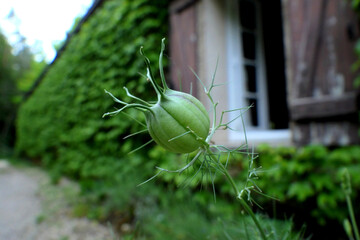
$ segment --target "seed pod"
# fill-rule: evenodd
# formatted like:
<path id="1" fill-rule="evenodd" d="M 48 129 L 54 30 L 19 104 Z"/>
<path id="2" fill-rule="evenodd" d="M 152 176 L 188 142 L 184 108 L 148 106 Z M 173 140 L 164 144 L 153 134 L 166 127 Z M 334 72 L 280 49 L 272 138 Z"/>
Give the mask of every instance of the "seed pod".
<path id="1" fill-rule="evenodd" d="M 199 138 L 205 139 L 209 133 L 210 121 L 205 108 L 200 101 L 191 95 L 184 93 L 168 89 L 158 102 L 153 106 L 151 107 L 151 111 L 146 112 L 146 119 L 148 130 L 154 141 L 169 151 L 180 153 L 189 153 L 194 151 L 201 146 L 201 142 Z"/>
<path id="2" fill-rule="evenodd" d="M 165 79 L 162 64 L 162 60 L 163 52 L 165 47 L 163 38 L 159 61 L 160 75 L 162 82 L 163 88 L 162 90 L 152 76 L 150 68 L 150 61 L 144 56 L 147 67 L 147 77 L 152 84 L 157 94 L 158 98 L 157 103 L 150 107 L 149 111 L 145 112 L 147 126 L 150 134 L 154 141 L 169 151 L 179 153 L 189 153 L 194 151 L 200 147 L 202 143 L 200 139 L 205 140 L 209 132 L 210 126 L 210 122 L 207 111 L 201 102 L 190 94 L 172 90 L 168 88 Z"/>
<path id="3" fill-rule="evenodd" d="M 163 70 L 162 62 L 163 52 L 165 47 L 163 38 L 159 61 L 160 75 L 163 87 L 161 88 L 154 79 L 151 72 L 149 59 L 145 57 L 141 48 L 140 52 L 144 57 L 147 68 L 147 78 L 151 83 L 157 94 L 157 102 L 153 104 L 148 103 L 130 94 L 126 88 L 127 95 L 139 102 L 129 104 L 115 98 L 111 93 L 107 92 L 116 102 L 126 105 L 119 110 L 103 115 L 113 115 L 118 113 L 127 108 L 135 108 L 144 112 L 145 114 L 148 131 L 155 142 L 169 151 L 179 153 L 190 153 L 201 147 L 209 133 L 210 127 L 210 122 L 207 111 L 201 102 L 190 94 L 185 93 L 169 89 L 166 83 Z"/>

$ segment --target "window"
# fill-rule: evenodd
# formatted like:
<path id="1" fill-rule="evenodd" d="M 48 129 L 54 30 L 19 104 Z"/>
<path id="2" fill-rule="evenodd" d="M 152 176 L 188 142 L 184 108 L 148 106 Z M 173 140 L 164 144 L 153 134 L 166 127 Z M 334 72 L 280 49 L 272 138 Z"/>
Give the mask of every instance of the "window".
<path id="1" fill-rule="evenodd" d="M 279 141 L 285 143 L 290 140 L 290 135 L 288 129 L 288 123 L 289 119 L 286 101 L 286 88 L 284 58 L 284 50 L 282 36 L 281 1 L 239 0 L 232 0 L 227 2 L 226 26 L 227 68 L 229 99 L 229 105 L 230 109 L 244 108 L 251 105 L 252 107 L 242 116 L 246 127 L 248 140 L 251 143 L 271 141 Z M 234 132 L 230 134 L 230 140 L 238 140 L 244 137 L 244 133 L 238 132 Z M 243 128 L 241 119 L 238 119 L 232 127 L 240 130 Z M 239 113 L 232 113 L 231 119 Z M 267 10 L 262 12 L 262 8 Z"/>

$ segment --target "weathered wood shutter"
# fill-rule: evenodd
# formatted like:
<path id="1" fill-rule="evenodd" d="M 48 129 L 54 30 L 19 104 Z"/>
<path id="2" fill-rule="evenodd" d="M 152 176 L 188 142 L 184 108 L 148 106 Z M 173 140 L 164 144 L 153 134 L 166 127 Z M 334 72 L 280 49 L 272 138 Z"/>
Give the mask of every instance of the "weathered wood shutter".
<path id="1" fill-rule="evenodd" d="M 196 20 L 196 0 L 176 0 L 171 2 L 170 7 L 170 61 L 171 83 L 174 88 L 189 93 L 192 87 L 192 94 L 196 96 L 197 90 L 196 84 L 197 82 L 196 78 L 190 69 L 191 67 L 196 73 L 197 69 L 197 55 L 196 51 L 197 43 Z"/>
<path id="2" fill-rule="evenodd" d="M 291 118 L 293 140 L 295 144 L 300 145 L 315 143 L 333 146 L 359 143 L 357 114 L 358 110 L 357 97 L 358 93 L 352 84 L 356 74 L 351 71 L 351 66 L 355 61 L 354 45 L 358 35 L 358 21 L 356 15 L 350 8 L 348 1 L 340 0 L 283 0 L 285 34 L 286 38 L 288 94 L 288 100 Z"/>

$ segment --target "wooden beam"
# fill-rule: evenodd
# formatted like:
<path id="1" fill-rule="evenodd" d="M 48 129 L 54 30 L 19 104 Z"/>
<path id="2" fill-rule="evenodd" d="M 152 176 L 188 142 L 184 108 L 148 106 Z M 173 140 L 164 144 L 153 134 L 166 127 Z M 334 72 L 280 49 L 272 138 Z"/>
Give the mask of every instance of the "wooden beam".
<path id="1" fill-rule="evenodd" d="M 355 113 L 358 109 L 359 104 L 358 103 L 357 96 L 356 92 L 350 92 L 339 96 L 323 96 L 320 98 L 308 97 L 306 98 L 292 99 L 289 105 L 290 111 L 291 119 L 295 121 L 306 119 L 322 118 L 326 117 L 330 117 L 349 114 Z"/>

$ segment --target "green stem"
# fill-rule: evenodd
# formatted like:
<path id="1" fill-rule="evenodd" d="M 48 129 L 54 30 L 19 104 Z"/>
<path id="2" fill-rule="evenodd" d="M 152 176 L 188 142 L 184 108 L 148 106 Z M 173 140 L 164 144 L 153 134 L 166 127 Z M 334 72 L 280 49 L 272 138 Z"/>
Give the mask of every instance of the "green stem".
<path id="1" fill-rule="evenodd" d="M 360 240 L 359 232 L 358 229 L 352 205 L 351 198 L 351 192 L 352 192 L 350 175 L 348 170 L 349 169 L 345 168 L 342 173 L 342 183 L 341 185 L 343 190 L 345 194 L 347 204 L 353 230 L 354 231 L 356 240 Z"/>
<path id="2" fill-rule="evenodd" d="M 353 209 L 351 199 L 349 195 L 347 193 L 346 195 L 346 199 L 347 203 L 350 216 L 351 221 L 353 228 L 353 232 L 354 230 L 356 240 L 360 240 L 360 237 L 359 232 L 357 226 L 356 220 L 355 218 Z"/>
<path id="3" fill-rule="evenodd" d="M 145 55 L 143 51 L 143 47 L 141 47 L 140 50 L 140 54 L 144 57 L 144 61 L 147 68 L 147 72 L 146 76 L 151 83 L 153 87 L 157 94 L 158 100 L 159 103 L 162 97 L 163 99 L 165 96 L 163 92 L 160 88 L 158 84 L 157 83 L 154 78 L 151 70 L 150 61 Z"/>
<path id="4" fill-rule="evenodd" d="M 210 157 L 211 155 L 212 160 L 216 162 L 218 166 L 219 166 L 232 187 L 236 195 L 236 198 L 239 199 L 240 203 L 242 206 L 251 217 L 253 221 L 258 229 L 261 235 L 262 239 L 266 240 L 267 238 L 259 222 L 254 213 L 247 203 L 242 197 L 237 187 L 235 182 L 231 176 L 228 171 L 223 164 L 219 163 L 209 148 L 207 148 L 207 152 Z"/>
<path id="5" fill-rule="evenodd" d="M 165 38 L 163 38 L 162 41 L 161 46 L 161 50 L 159 58 L 159 63 L 160 75 L 163 87 L 164 88 L 163 91 L 164 92 L 169 89 L 166 83 L 165 76 L 164 74 L 162 60 L 163 62 L 163 53 L 165 49 Z"/>

